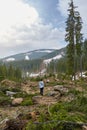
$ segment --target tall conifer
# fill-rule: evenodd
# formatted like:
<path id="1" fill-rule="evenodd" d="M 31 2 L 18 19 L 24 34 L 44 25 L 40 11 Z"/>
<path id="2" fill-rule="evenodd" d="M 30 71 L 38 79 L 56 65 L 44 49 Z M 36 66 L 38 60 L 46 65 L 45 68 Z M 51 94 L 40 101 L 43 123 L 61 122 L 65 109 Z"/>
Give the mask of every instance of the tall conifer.
<path id="1" fill-rule="evenodd" d="M 67 57 L 68 69 L 68 73 L 73 76 L 74 76 L 74 80 L 75 79 L 75 75 L 77 70 L 77 63 L 76 59 L 77 61 L 77 56 L 80 56 L 81 58 L 82 50 L 81 52 L 82 38 L 81 30 L 82 28 L 82 20 L 78 11 L 75 11 L 76 6 L 75 8 L 73 1 L 74 0 L 71 0 L 70 4 L 69 2 L 69 6 L 68 13 L 69 11 L 68 17 L 66 23 L 66 32 L 65 39 L 67 43 L 68 41 L 67 50 Z M 81 67 L 80 65 L 80 69 L 81 71 Z"/>

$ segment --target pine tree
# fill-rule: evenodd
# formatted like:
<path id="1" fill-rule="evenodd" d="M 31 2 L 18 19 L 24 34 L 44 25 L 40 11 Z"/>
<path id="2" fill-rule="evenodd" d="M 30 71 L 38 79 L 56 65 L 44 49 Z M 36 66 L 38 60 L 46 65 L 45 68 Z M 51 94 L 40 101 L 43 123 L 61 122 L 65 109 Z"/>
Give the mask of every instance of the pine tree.
<path id="1" fill-rule="evenodd" d="M 68 41 L 67 50 L 67 57 L 68 69 L 68 73 L 73 76 L 74 76 L 74 80 L 75 80 L 75 76 L 77 69 L 76 71 L 77 66 L 75 65 L 77 65 L 76 61 L 77 63 L 76 59 L 77 61 L 77 56 L 80 56 L 81 58 L 81 53 L 82 37 L 81 31 L 82 27 L 82 21 L 80 15 L 78 11 L 75 11 L 76 6 L 75 8 L 73 1 L 74 0 L 71 0 L 70 4 L 69 2 L 69 6 L 68 13 L 69 11 L 68 17 L 66 23 L 66 32 L 65 39 L 67 43 Z M 81 70 L 81 67 L 80 68 Z"/>
<path id="2" fill-rule="evenodd" d="M 69 3 L 69 7 L 68 11 L 69 11 L 68 17 L 66 23 L 66 27 L 67 25 L 66 29 L 66 33 L 65 38 L 66 42 L 68 42 L 69 43 L 67 47 L 67 57 L 68 69 L 68 73 L 73 76 L 74 74 L 75 76 L 74 70 L 75 72 L 74 68 L 75 70 L 74 66 L 74 62 L 75 48 L 74 49 L 75 45 L 75 39 L 74 41 L 75 36 L 74 38 L 75 32 L 75 10 L 74 12 L 75 8 L 72 0 L 71 1 L 71 3 Z"/>

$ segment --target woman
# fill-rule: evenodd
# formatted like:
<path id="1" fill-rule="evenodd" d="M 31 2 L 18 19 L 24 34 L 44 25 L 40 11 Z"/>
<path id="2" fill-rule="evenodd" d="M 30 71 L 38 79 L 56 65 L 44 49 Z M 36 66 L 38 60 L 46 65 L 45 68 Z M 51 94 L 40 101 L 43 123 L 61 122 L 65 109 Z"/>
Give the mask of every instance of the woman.
<path id="1" fill-rule="evenodd" d="M 44 85 L 44 83 L 42 79 L 39 81 L 40 94 L 43 95 Z"/>

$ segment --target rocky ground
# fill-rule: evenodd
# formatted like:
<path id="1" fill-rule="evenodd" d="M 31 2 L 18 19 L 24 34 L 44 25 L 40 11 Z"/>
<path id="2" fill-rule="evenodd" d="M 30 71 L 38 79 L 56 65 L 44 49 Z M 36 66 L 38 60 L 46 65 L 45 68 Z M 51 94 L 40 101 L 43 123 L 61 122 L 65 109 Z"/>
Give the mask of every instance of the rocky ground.
<path id="1" fill-rule="evenodd" d="M 72 93 L 70 93 L 66 96 L 66 92 L 67 94 L 69 90 L 70 92 L 70 89 L 75 88 L 75 86 L 76 85 L 72 82 L 71 81 L 67 83 L 66 81 L 64 85 L 58 85 L 59 80 L 55 81 L 56 80 L 51 79 L 53 80 L 49 80 L 49 83 L 45 81 L 44 95 L 42 97 L 39 93 L 38 82 L 34 81 L 35 82 L 31 82 L 30 80 L 19 84 L 12 81 L 6 80 L 5 80 L 1 82 L 1 86 L 10 87 L 14 88 L 18 86 L 19 86 L 22 91 L 27 93 L 30 94 L 37 94 L 32 97 L 33 104 L 28 106 L 22 106 L 21 107 L 20 102 L 16 105 L 8 105 L 0 106 L 0 130 L 22 130 L 27 122 L 31 119 L 33 119 L 35 122 L 40 114 L 40 111 L 44 111 L 45 109 L 43 108 L 46 108 L 47 111 L 51 105 L 61 101 L 68 101 L 68 102 L 72 101 L 75 97 Z M 83 89 L 82 87 L 78 85 L 76 88 L 79 91 L 83 91 Z M 12 102 L 13 102 L 15 98 L 13 96 Z M 53 81 L 55 83 L 56 81 L 56 85 L 54 84 L 53 85 Z M 9 128 L 11 127 L 14 127 L 14 129 Z M 16 101 L 19 101 L 18 98 Z M 19 124 L 19 126 L 16 125 Z M 24 97 L 19 97 L 22 98 Z M 41 108 L 43 109 L 40 109 Z"/>

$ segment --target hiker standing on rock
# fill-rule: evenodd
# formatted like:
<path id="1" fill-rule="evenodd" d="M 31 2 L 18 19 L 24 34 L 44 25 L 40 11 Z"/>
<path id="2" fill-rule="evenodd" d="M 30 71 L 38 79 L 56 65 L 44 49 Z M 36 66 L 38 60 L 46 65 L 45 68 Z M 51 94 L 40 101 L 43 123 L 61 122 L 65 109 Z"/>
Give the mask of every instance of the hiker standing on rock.
<path id="1" fill-rule="evenodd" d="M 40 94 L 43 95 L 44 85 L 44 83 L 42 79 L 39 81 Z"/>

